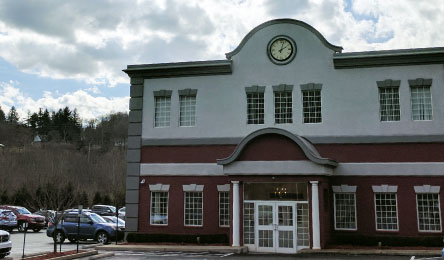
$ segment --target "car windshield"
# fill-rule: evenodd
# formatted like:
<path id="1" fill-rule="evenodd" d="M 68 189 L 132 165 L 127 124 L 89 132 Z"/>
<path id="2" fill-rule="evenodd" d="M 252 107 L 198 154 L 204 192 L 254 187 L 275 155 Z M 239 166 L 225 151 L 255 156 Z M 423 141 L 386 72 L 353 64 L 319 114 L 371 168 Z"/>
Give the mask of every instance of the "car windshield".
<path id="1" fill-rule="evenodd" d="M 22 214 L 27 215 L 32 213 L 25 208 L 17 208 L 17 209 L 19 213 L 20 214 Z"/>
<path id="2" fill-rule="evenodd" d="M 100 216 L 96 214 L 90 214 L 90 218 L 96 223 L 106 223 L 106 221 Z"/>
<path id="3" fill-rule="evenodd" d="M 109 207 L 114 214 L 116 212 L 116 208 L 114 207 Z"/>

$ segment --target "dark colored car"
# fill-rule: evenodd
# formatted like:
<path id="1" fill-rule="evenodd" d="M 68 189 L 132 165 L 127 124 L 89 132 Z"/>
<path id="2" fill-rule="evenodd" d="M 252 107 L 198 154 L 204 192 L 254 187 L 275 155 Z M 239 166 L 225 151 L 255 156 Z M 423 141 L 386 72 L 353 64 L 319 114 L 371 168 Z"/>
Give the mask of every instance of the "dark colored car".
<path id="1" fill-rule="evenodd" d="M 47 226 L 50 221 L 54 218 L 56 212 L 53 210 L 40 210 L 35 212 L 32 214 L 39 215 L 45 217 L 45 226 Z"/>
<path id="2" fill-rule="evenodd" d="M 0 209 L 0 230 L 6 230 L 10 232 L 15 228 L 17 227 L 17 218 L 15 214 L 10 210 L 4 209 Z"/>
<path id="3" fill-rule="evenodd" d="M 95 213 L 102 216 L 116 216 L 116 209 L 114 206 L 106 205 L 94 205 L 91 209 L 93 213 Z"/>
<path id="4" fill-rule="evenodd" d="M 25 225 L 26 222 L 28 226 L 27 229 L 31 229 L 35 232 L 39 232 L 42 228 L 46 227 L 45 224 L 45 218 L 41 216 L 32 214 L 31 212 L 24 207 L 14 206 L 0 206 L 0 209 L 7 209 L 12 211 L 17 217 L 17 227 L 20 232 L 24 232 L 26 223 Z"/>
<path id="5" fill-rule="evenodd" d="M 53 238 L 56 243 L 63 243 L 66 238 L 71 242 L 75 242 L 79 239 L 92 239 L 100 243 L 105 244 L 114 239 L 123 237 L 123 231 L 118 229 L 115 225 L 108 223 L 100 216 L 94 213 L 85 212 L 80 215 L 80 221 L 78 213 L 66 213 L 56 227 L 55 225 L 50 223 L 47 230 L 47 236 Z"/>

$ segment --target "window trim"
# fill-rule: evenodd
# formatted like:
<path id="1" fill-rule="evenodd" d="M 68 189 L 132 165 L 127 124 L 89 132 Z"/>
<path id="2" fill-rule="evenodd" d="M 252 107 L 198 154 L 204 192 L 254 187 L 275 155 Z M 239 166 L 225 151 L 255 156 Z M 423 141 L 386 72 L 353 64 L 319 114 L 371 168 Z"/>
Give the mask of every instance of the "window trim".
<path id="1" fill-rule="evenodd" d="M 185 191 L 185 190 L 183 191 L 184 197 L 184 201 L 183 199 L 184 205 L 184 222 L 183 222 L 185 227 L 203 227 L 204 225 L 204 196 L 203 191 L 196 191 L 198 190 L 190 191 Z M 202 225 L 194 225 L 186 224 L 186 193 L 190 193 L 188 192 L 200 192 L 201 194 L 202 199 L 201 206 L 202 215 L 201 220 Z"/>
<path id="2" fill-rule="evenodd" d="M 168 211 L 169 203 L 169 191 L 161 190 L 150 190 L 150 225 L 155 226 L 168 226 L 169 214 L 169 209 Z M 165 224 L 157 224 L 152 222 L 153 218 L 152 220 L 153 212 L 152 214 L 153 205 L 152 203 L 153 193 L 158 193 L 160 192 L 165 192 L 167 195 L 167 208 L 166 206 L 167 215 L 166 213 L 167 219 L 167 223 Z"/>
<path id="3" fill-rule="evenodd" d="M 196 127 L 196 123 L 197 119 L 196 115 L 197 107 L 197 94 L 181 94 L 179 92 L 179 112 L 178 123 L 179 127 L 186 128 L 192 127 Z M 182 112 L 183 114 L 182 107 L 181 103 L 182 101 L 182 97 L 194 97 L 194 121 L 192 125 L 183 125 L 183 122 L 181 121 L 182 117 Z M 197 93 L 197 91 L 195 92 Z"/>
<path id="4" fill-rule="evenodd" d="M 418 122 L 427 121 L 433 121 L 433 105 L 432 86 L 432 79 L 416 78 L 417 79 L 408 80 L 409 85 L 410 89 L 410 102 L 411 120 L 414 121 L 420 121 Z M 431 113 L 430 115 L 431 119 L 423 119 L 425 120 L 417 119 L 413 119 L 413 111 L 412 88 L 420 88 L 418 87 L 427 88 L 428 88 L 430 93 L 430 105 Z"/>
<path id="5" fill-rule="evenodd" d="M 154 98 L 153 107 L 154 105 L 153 114 L 153 127 L 156 128 L 167 128 L 171 127 L 171 121 L 172 95 L 172 91 L 168 90 L 162 90 L 158 91 L 153 91 Z M 164 126 L 156 126 L 156 103 L 157 105 L 156 99 L 159 98 L 169 98 L 169 116 L 168 125 Z"/>
<path id="6" fill-rule="evenodd" d="M 230 192 L 228 191 L 218 191 L 218 207 L 219 209 L 218 216 L 219 222 L 218 220 L 219 227 L 224 228 L 230 227 Z M 221 225 L 221 205 L 221 194 L 222 194 L 225 193 L 228 195 L 228 208 L 227 206 L 228 212 L 228 224 L 226 225 Z"/>
<path id="7" fill-rule="evenodd" d="M 272 86 L 273 90 L 273 102 L 274 108 L 273 112 L 274 120 L 274 124 L 277 125 L 291 124 L 295 121 L 293 120 L 294 112 L 294 108 L 293 110 L 294 105 L 293 98 L 293 85 L 279 84 L 281 85 Z M 291 116 L 287 119 L 288 121 L 289 118 L 290 122 L 279 123 L 275 121 L 277 120 L 276 113 L 276 93 L 290 93 L 291 102 L 290 106 L 291 110 Z"/>
<path id="8" fill-rule="evenodd" d="M 357 186 L 341 185 L 339 186 L 332 186 L 334 202 L 334 226 L 335 230 L 355 231 L 357 231 L 358 227 L 357 218 L 357 213 L 356 196 L 356 192 Z M 354 198 L 354 202 L 355 228 L 337 228 L 336 223 L 336 194 L 353 194 Z"/>

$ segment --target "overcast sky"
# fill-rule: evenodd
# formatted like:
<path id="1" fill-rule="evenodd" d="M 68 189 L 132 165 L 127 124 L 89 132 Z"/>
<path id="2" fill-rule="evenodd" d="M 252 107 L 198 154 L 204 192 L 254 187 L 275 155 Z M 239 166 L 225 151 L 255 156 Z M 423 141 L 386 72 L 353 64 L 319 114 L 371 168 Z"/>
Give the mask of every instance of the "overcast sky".
<path id="1" fill-rule="evenodd" d="M 91 119 L 113 112 L 128 111 L 129 79 L 122 71 L 129 64 L 138 64 L 223 59 L 226 53 L 233 50 L 250 30 L 263 22 L 277 18 L 292 18 L 306 22 L 321 32 L 330 43 L 344 47 L 344 52 L 375 50 L 430 47 L 444 47 L 444 0 L 419 0 L 290 0 L 145 0 L 0 0 L 0 106 L 7 113 L 12 105 L 17 108 L 23 121 L 29 112 L 37 112 L 40 107 L 55 110 L 66 106 L 77 109 L 82 119 Z"/>

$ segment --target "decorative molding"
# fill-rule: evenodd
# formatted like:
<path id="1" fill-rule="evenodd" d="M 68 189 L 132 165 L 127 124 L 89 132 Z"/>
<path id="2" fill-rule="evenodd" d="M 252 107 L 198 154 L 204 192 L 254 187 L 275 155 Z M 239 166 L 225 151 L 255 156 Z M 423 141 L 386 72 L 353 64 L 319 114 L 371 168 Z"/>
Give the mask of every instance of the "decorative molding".
<path id="1" fill-rule="evenodd" d="M 166 192 L 164 191 L 168 192 L 170 187 L 170 185 L 168 184 L 150 184 L 149 187 L 150 191 L 155 192 Z"/>
<path id="2" fill-rule="evenodd" d="M 332 186 L 332 188 L 333 192 L 338 193 L 355 193 L 357 188 L 357 186 L 341 185 L 339 186 Z"/>
<path id="3" fill-rule="evenodd" d="M 422 86 L 426 87 L 430 87 L 432 84 L 432 79 L 417 78 L 417 79 L 412 80 L 408 80 L 410 87 L 422 87 Z"/>
<path id="4" fill-rule="evenodd" d="M 233 153 L 228 157 L 224 159 L 218 159 L 217 162 L 220 165 L 226 165 L 231 163 L 237 159 L 241 153 L 248 143 L 257 137 L 268 134 L 276 134 L 284 136 L 290 139 L 296 143 L 302 150 L 307 158 L 316 164 L 327 165 L 335 167 L 337 166 L 337 162 L 331 159 L 326 158 L 322 158 L 316 149 L 308 140 L 301 137 L 293 134 L 285 130 L 277 128 L 264 128 L 251 133 L 242 140 L 235 149 Z"/>
<path id="5" fill-rule="evenodd" d="M 414 186 L 415 193 L 440 193 L 440 186 L 423 185 L 421 186 Z"/>
<path id="6" fill-rule="evenodd" d="M 170 97 L 172 94 L 172 90 L 159 90 L 157 91 L 153 91 L 153 96 L 156 97 Z"/>
<path id="7" fill-rule="evenodd" d="M 407 163 L 341 163 L 334 170 L 333 176 L 444 176 L 444 163 L 436 162 L 426 163 L 422 163 L 416 162 L 412 163 Z"/>
<path id="8" fill-rule="evenodd" d="M 444 135 L 424 135 L 406 136 L 400 135 L 398 136 L 304 136 L 304 138 L 315 144 L 349 144 L 390 143 L 423 143 L 444 142 Z M 142 140 L 142 146 L 174 146 L 217 145 L 237 145 L 242 141 L 242 137 L 199 138 L 198 138 L 185 138 L 151 139 L 146 138 Z"/>
<path id="9" fill-rule="evenodd" d="M 158 163 L 156 164 L 141 164 L 140 169 L 141 167 L 140 174 L 142 176 L 223 176 L 223 167 L 214 163 L 166 163 L 164 164 Z"/>
<path id="10" fill-rule="evenodd" d="M 178 91 L 179 95 L 192 96 L 198 95 L 197 94 L 197 89 L 193 89 L 187 88 L 189 89 L 183 89 Z"/>
<path id="11" fill-rule="evenodd" d="M 217 188 L 218 192 L 229 192 L 230 190 L 230 184 L 225 184 L 223 185 L 217 185 Z"/>
<path id="12" fill-rule="evenodd" d="M 331 167 L 326 167 L 326 166 L 317 164 L 311 161 L 236 161 L 223 166 L 223 173 L 226 175 L 275 175 L 298 176 L 308 175 L 325 176 L 331 176 L 333 173 Z"/>
<path id="13" fill-rule="evenodd" d="M 272 86 L 274 92 L 292 92 L 293 90 L 293 85 L 279 84 L 281 85 Z"/>
<path id="14" fill-rule="evenodd" d="M 245 92 L 248 93 L 264 93 L 265 91 L 265 86 L 260 86 L 254 85 L 256 86 L 245 87 Z"/>
<path id="15" fill-rule="evenodd" d="M 306 84 L 302 84 L 300 85 L 301 91 L 312 90 L 322 90 L 322 84 L 318 83 L 319 84 L 313 83 L 310 83 Z"/>
<path id="16" fill-rule="evenodd" d="M 269 26 L 277 24 L 291 24 L 303 27 L 314 34 L 324 45 L 326 47 L 336 52 L 341 52 L 343 48 L 339 46 L 336 46 L 330 43 L 324 38 L 320 32 L 310 25 L 301 21 L 292 19 L 276 19 L 269 21 L 265 22 L 259 25 L 252 30 L 245 36 L 237 47 L 232 51 L 226 54 L 226 58 L 231 59 L 235 55 L 240 52 L 240 51 L 250 38 L 257 32 Z"/>
<path id="17" fill-rule="evenodd" d="M 126 73 L 131 77 L 136 77 L 145 79 L 154 78 L 162 78 L 179 77 L 196 76 L 221 75 L 232 74 L 232 64 L 230 60 L 212 60 L 208 61 L 181 62 L 173 63 L 148 64 L 134 65 L 128 65 L 126 70 L 122 70 Z"/>
<path id="18" fill-rule="evenodd" d="M 190 184 L 188 185 L 183 185 L 183 191 L 186 192 L 202 192 L 204 188 L 204 185 Z"/>
<path id="19" fill-rule="evenodd" d="M 379 186 L 373 185 L 372 188 L 373 192 L 376 193 L 395 193 L 397 192 L 398 186 L 396 185 L 390 185 L 384 184 Z"/>
<path id="20" fill-rule="evenodd" d="M 398 80 L 387 79 L 382 81 L 377 81 L 377 84 L 378 88 L 385 88 L 389 87 L 394 88 L 399 88 L 400 86 L 400 82 L 402 81 Z"/>
<path id="21" fill-rule="evenodd" d="M 333 57 L 334 69 L 347 69 L 371 67 L 398 66 L 424 65 L 427 64 L 444 64 L 444 47 L 439 47 L 437 48 L 429 48 L 407 49 L 377 51 L 361 52 L 339 53 L 335 53 Z"/>

